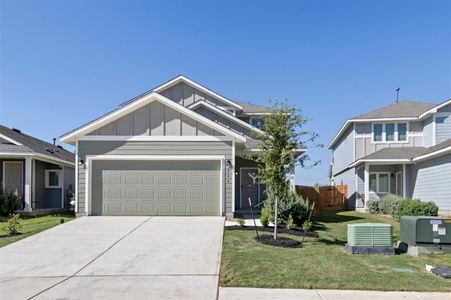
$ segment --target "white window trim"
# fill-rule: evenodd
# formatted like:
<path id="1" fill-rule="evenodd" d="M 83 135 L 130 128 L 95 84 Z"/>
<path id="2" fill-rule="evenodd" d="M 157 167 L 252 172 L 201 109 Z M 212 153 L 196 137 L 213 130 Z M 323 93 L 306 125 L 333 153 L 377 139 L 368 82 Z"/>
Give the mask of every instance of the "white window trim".
<path id="1" fill-rule="evenodd" d="M 405 121 L 401 121 L 399 122 L 372 122 L 371 125 L 371 143 L 374 144 L 402 144 L 409 143 L 410 133 L 409 134 L 410 125 L 409 127 L 409 122 Z M 387 141 L 386 138 L 386 124 L 395 124 L 394 139 L 393 141 Z M 402 141 L 398 141 L 398 128 L 399 124 L 403 124 L 404 122 L 406 125 L 406 140 Z M 382 140 L 380 141 L 375 141 L 374 138 L 374 125 L 376 125 L 377 124 L 382 124 Z"/>
<path id="2" fill-rule="evenodd" d="M 372 175 L 376 175 L 376 191 L 370 190 L 371 191 L 375 192 L 378 194 L 389 194 L 391 190 L 391 182 L 390 184 L 391 178 L 391 173 L 389 172 L 371 172 L 370 171 L 368 179 Z M 388 191 L 386 192 L 381 192 L 379 182 L 380 184 L 380 175 L 388 175 Z M 368 186 L 370 189 L 370 182 L 368 182 Z"/>
<path id="3" fill-rule="evenodd" d="M 193 161 L 214 160 L 219 161 L 220 165 L 220 199 L 219 216 L 222 216 L 223 210 L 225 211 L 225 184 L 224 180 L 225 176 L 225 155 L 86 155 L 85 170 L 85 211 L 88 216 L 92 214 L 92 205 L 91 201 L 92 185 L 92 162 L 98 160 L 134 160 L 153 161 L 151 160 L 181 161 L 185 160 Z"/>
<path id="4" fill-rule="evenodd" d="M 48 189 L 57 188 L 62 188 L 62 170 L 60 169 L 46 169 L 45 172 L 45 188 L 50 188 Z M 52 172 L 57 172 L 58 174 L 58 186 L 50 186 L 49 183 L 49 173 Z"/>

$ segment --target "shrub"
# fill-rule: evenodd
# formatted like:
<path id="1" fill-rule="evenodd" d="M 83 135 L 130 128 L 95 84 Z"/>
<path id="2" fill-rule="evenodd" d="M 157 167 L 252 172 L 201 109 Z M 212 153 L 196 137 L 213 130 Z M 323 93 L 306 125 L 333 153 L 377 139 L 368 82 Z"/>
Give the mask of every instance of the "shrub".
<path id="1" fill-rule="evenodd" d="M 11 214 L 15 211 L 19 209 L 20 209 L 20 198 L 18 192 L 8 193 L 4 191 L 3 191 L 0 186 L 0 214 L 5 216 Z"/>
<path id="2" fill-rule="evenodd" d="M 22 230 L 22 226 L 20 223 L 20 216 L 17 212 L 16 214 L 11 214 L 7 221 L 3 228 L 3 229 L 7 234 L 12 235 L 17 234 Z"/>
<path id="3" fill-rule="evenodd" d="M 380 201 L 380 212 L 384 214 L 389 214 L 393 216 L 393 218 L 396 214 L 399 206 L 399 204 L 403 199 L 403 198 L 393 194 L 386 194 Z"/>
<path id="4" fill-rule="evenodd" d="M 432 202 L 423 202 L 417 199 L 413 200 L 407 199 L 403 199 L 399 204 L 398 209 L 395 214 L 395 218 L 399 220 L 401 216 L 438 216 L 438 208 L 436 204 Z"/>
<path id="5" fill-rule="evenodd" d="M 288 229 L 291 229 L 295 227 L 295 226 L 292 215 L 290 214 L 287 221 L 287 225 L 286 223 Z"/>
<path id="6" fill-rule="evenodd" d="M 301 226 L 310 213 L 311 208 L 308 201 L 304 200 L 302 196 L 298 194 L 294 191 L 291 191 L 286 195 L 279 198 L 278 213 L 278 221 L 282 224 L 287 224 L 288 219 L 291 214 L 293 221 L 297 226 Z M 272 213 L 274 208 L 274 202 L 275 196 L 268 192 L 268 197 L 266 201 L 265 205 L 270 205 Z M 270 220 L 273 221 L 273 215 Z"/>
<path id="7" fill-rule="evenodd" d="M 241 218 L 238 218 L 237 221 L 240 226 L 243 227 L 245 226 L 245 220 Z"/>
<path id="8" fill-rule="evenodd" d="M 368 209 L 371 214 L 376 214 L 380 213 L 380 205 L 379 200 L 369 200 L 367 204 Z"/>
<path id="9" fill-rule="evenodd" d="M 269 224 L 272 218 L 272 213 L 271 209 L 267 206 L 265 206 L 261 209 L 260 216 L 260 221 L 263 227 L 268 227 Z"/>
<path id="10" fill-rule="evenodd" d="M 307 231 L 311 229 L 313 225 L 313 223 L 312 222 L 307 220 L 307 221 L 304 222 L 302 226 L 302 229 L 305 231 Z"/>

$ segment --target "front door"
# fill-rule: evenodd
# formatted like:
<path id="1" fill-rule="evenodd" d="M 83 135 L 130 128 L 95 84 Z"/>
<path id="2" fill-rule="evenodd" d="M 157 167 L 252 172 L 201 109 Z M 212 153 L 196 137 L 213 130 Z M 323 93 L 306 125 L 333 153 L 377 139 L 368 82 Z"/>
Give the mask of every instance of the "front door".
<path id="1" fill-rule="evenodd" d="M 250 196 L 253 207 L 254 206 L 259 203 L 259 185 L 256 177 L 258 173 L 258 168 L 241 168 L 240 171 L 241 176 L 240 177 L 240 188 L 241 192 L 240 205 L 241 208 L 250 208 L 248 199 Z"/>
<path id="2" fill-rule="evenodd" d="M 4 161 L 3 166 L 4 170 L 3 187 L 6 192 L 13 192 L 17 191 L 21 196 L 23 192 L 23 163 L 19 161 Z"/>
<path id="3" fill-rule="evenodd" d="M 396 172 L 396 195 L 401 196 L 402 196 L 403 190 L 403 183 L 402 172 L 398 172 L 397 174 Z"/>

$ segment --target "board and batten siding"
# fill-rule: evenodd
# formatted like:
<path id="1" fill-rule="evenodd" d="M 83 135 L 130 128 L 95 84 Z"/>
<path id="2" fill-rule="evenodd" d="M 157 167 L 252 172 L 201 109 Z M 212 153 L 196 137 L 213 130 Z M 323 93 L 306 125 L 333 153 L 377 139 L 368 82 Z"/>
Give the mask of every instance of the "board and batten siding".
<path id="1" fill-rule="evenodd" d="M 216 136 L 222 135 L 211 128 L 179 112 L 156 101 L 151 103 L 126 115 L 125 116 L 89 133 L 88 135 L 111 136 L 199 136 L 211 135 Z"/>
<path id="2" fill-rule="evenodd" d="M 197 101 L 203 100 L 212 105 L 226 107 L 231 105 L 226 104 L 220 100 L 210 96 L 184 82 L 181 82 L 159 93 L 160 94 L 184 106 L 187 106 Z"/>
<path id="3" fill-rule="evenodd" d="M 333 173 L 336 174 L 342 171 L 348 167 L 354 160 L 354 153 L 353 149 L 354 145 L 354 132 L 352 127 L 346 131 L 341 139 L 333 151 L 334 162 L 333 165 Z"/>
<path id="4" fill-rule="evenodd" d="M 413 198 L 422 200 L 423 201 L 434 201 L 438 206 L 440 211 L 447 212 L 451 212 L 451 153 L 440 157 L 419 163 L 414 166 L 412 178 L 415 183 L 413 187 Z"/>
<path id="5" fill-rule="evenodd" d="M 110 141 L 78 141 L 78 151 L 79 159 L 86 161 L 86 155 L 123 155 L 125 160 L 127 155 L 220 155 L 224 156 L 226 160 L 232 160 L 232 141 L 178 142 L 160 142 L 154 141 L 150 142 Z M 233 170 L 225 168 L 223 176 L 224 196 L 224 207 L 225 213 L 232 213 L 232 182 L 231 178 Z M 85 165 L 80 163 L 79 167 L 78 190 L 78 212 L 82 213 L 86 210 L 85 201 L 85 189 L 86 185 L 85 178 Z"/>

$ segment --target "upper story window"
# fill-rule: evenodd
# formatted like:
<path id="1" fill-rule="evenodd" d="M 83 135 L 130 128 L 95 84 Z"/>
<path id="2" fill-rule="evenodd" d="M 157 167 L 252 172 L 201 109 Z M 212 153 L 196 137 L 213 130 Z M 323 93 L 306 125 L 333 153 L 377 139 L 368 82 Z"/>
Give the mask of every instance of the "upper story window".
<path id="1" fill-rule="evenodd" d="M 264 130 L 265 125 L 264 122 L 264 118 L 259 118 L 254 117 L 250 118 L 250 124 L 253 126 L 262 130 Z"/>
<path id="2" fill-rule="evenodd" d="M 395 142 L 407 142 L 407 123 L 403 122 L 398 123 L 373 123 L 373 142 L 388 142 L 386 143 Z"/>

